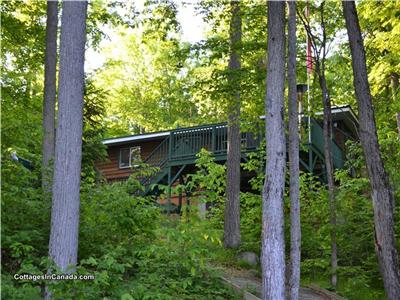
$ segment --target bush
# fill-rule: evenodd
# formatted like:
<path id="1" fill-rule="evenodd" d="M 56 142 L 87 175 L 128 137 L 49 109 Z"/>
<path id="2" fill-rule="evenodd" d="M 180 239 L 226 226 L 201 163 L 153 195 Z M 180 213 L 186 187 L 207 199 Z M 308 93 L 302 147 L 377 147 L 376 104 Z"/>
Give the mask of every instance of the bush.
<path id="1" fill-rule="evenodd" d="M 149 241 L 154 238 L 154 230 L 158 227 L 159 211 L 152 199 L 146 197 L 132 196 L 129 192 L 129 185 L 126 183 L 116 183 L 107 185 L 91 186 L 82 189 L 81 198 L 80 245 L 79 252 L 80 258 L 84 259 L 92 256 L 99 257 L 105 254 L 116 245 L 124 245 L 128 247 L 134 243 L 139 243 Z"/>
<path id="2" fill-rule="evenodd" d="M 141 174 L 135 174 L 127 182 L 101 185 L 94 185 L 92 180 L 82 181 L 79 250 L 79 261 L 75 274 L 83 275 L 88 274 L 96 276 L 94 280 L 86 281 L 68 280 L 51 282 L 42 280 L 32 281 L 17 281 L 13 279 L 13 274 L 45 274 L 50 267 L 54 275 L 60 272 L 47 258 L 50 217 L 50 202 L 44 202 L 37 175 L 9 161 L 5 165 L 2 173 L 10 175 L 3 183 L 2 211 L 3 215 L 2 243 L 2 296 L 6 299 L 41 299 L 45 284 L 49 286 L 54 299 L 170 299 L 178 297 L 180 299 L 234 299 L 235 295 L 220 282 L 211 268 L 206 265 L 208 253 L 204 243 L 205 238 L 200 229 L 194 232 L 191 227 L 194 223 L 194 219 L 188 224 L 178 221 L 172 224 L 167 218 L 161 218 L 160 210 L 152 198 L 139 196 L 143 188 L 140 184 Z M 146 174 L 152 170 L 144 168 Z"/>

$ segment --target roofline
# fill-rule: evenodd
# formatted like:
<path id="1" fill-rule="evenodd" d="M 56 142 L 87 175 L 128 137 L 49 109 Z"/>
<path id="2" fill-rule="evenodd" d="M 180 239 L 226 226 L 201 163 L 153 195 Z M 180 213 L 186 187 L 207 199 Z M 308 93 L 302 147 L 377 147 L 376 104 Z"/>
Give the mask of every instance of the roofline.
<path id="1" fill-rule="evenodd" d="M 105 145 L 112 145 L 126 143 L 140 140 L 144 140 L 154 138 L 162 137 L 167 136 L 169 135 L 171 131 L 165 131 L 161 132 L 152 133 L 135 135 L 128 136 L 115 138 L 111 138 L 101 141 Z"/>
<path id="2" fill-rule="evenodd" d="M 332 106 L 331 109 L 331 113 L 334 114 L 344 112 L 349 112 L 350 114 L 357 123 L 358 123 L 358 119 L 355 113 L 351 107 L 350 105 L 346 105 L 342 106 Z M 321 111 L 317 112 L 313 115 L 323 115 L 323 112 Z M 265 119 L 265 115 L 258 117 L 263 120 Z M 301 116 L 307 115 L 307 114 L 303 112 L 298 115 L 303 115 Z"/>
<path id="3" fill-rule="evenodd" d="M 343 112 L 349 112 L 350 114 L 357 122 L 358 124 L 358 119 L 355 113 L 349 104 L 344 106 L 332 106 L 331 109 L 331 113 L 333 114 Z M 321 112 L 316 112 L 315 115 L 323 115 L 323 112 L 319 111 Z"/>

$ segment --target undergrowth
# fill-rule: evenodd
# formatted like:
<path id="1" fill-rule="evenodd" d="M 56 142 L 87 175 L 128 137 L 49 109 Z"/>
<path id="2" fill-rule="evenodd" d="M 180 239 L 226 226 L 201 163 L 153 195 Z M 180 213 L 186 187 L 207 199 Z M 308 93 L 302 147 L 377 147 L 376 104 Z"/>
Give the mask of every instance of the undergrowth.
<path id="1" fill-rule="evenodd" d="M 212 249 L 221 249 L 219 234 L 210 228 L 207 231 L 193 212 L 192 217 L 172 220 L 168 216 L 162 215 L 154 200 L 147 197 L 131 196 L 132 178 L 129 183 L 117 183 L 109 185 L 83 185 L 81 195 L 81 213 L 79 251 L 79 262 L 74 274 L 95 276 L 94 280 L 35 281 L 17 280 L 13 278 L 14 274 L 45 274 L 50 267 L 55 274 L 59 271 L 47 258 L 48 229 L 49 221 L 48 206 L 39 204 L 43 202 L 39 188 L 29 187 L 14 189 L 10 188 L 3 195 L 3 214 L 10 216 L 19 212 L 24 223 L 20 226 L 7 217 L 2 227 L 2 252 L 4 258 L 2 262 L 2 299 L 42 299 L 45 284 L 49 286 L 53 299 L 225 299 L 236 299 L 236 295 L 219 280 L 218 274 L 209 262 L 212 255 Z M 29 201 L 24 201 L 24 197 L 29 197 Z"/>

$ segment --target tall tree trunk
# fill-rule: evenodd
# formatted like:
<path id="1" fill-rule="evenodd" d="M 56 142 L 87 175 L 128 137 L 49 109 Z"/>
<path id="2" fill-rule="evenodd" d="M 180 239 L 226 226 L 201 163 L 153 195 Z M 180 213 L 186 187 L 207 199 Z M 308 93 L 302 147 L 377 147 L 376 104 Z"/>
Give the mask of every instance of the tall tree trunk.
<path id="1" fill-rule="evenodd" d="M 367 76 L 366 57 L 357 14 L 356 7 L 354 1 L 343 1 L 342 4 L 349 40 L 351 50 L 355 92 L 359 109 L 360 137 L 366 161 L 372 192 L 372 197 L 374 212 L 375 242 L 375 247 L 384 284 L 386 294 L 389 300 L 399 299 L 400 293 L 400 280 L 399 261 L 394 232 L 394 213 L 395 200 L 381 156 L 379 147 L 371 95 Z"/>
<path id="2" fill-rule="evenodd" d="M 58 1 L 47 1 L 47 12 L 46 35 L 45 64 L 44 96 L 43 109 L 43 129 L 42 158 L 42 187 L 46 197 L 50 198 L 51 188 L 52 164 L 54 159 L 55 137 L 55 114 L 56 92 L 56 75 L 57 53 L 57 37 L 58 15 Z"/>
<path id="3" fill-rule="evenodd" d="M 285 2 L 281 1 L 272 1 L 268 3 L 268 53 L 267 76 L 266 84 L 267 86 L 265 103 L 266 111 L 266 140 L 267 144 L 266 149 L 267 156 L 266 167 L 266 177 L 262 194 L 263 202 L 262 229 L 262 254 L 261 258 L 262 266 L 262 295 L 263 299 L 276 300 L 285 299 L 285 255 L 284 232 L 284 219 L 283 206 L 285 179 L 286 157 L 285 127 L 284 124 L 284 93 L 285 71 Z"/>
<path id="4" fill-rule="evenodd" d="M 331 107 L 331 103 L 329 93 L 327 88 L 325 76 L 324 71 L 322 71 L 319 77 L 319 82 L 322 90 L 323 104 L 323 128 L 324 150 L 325 163 L 328 186 L 328 194 L 330 206 L 330 222 L 331 228 L 330 232 L 331 244 L 331 284 L 335 289 L 337 285 L 337 269 L 338 265 L 337 256 L 336 221 L 336 200 L 335 193 L 334 174 L 332 154 L 331 144 L 332 126 Z"/>
<path id="5" fill-rule="evenodd" d="M 290 255 L 289 300 L 298 300 L 300 280 L 301 236 L 300 211 L 299 190 L 299 177 L 300 173 L 299 166 L 299 132 L 297 94 L 296 75 L 296 45 L 297 41 L 296 34 L 296 1 L 288 1 L 289 16 L 288 19 L 288 87 L 289 93 L 288 97 L 289 127 L 289 148 L 290 186 Z"/>
<path id="6" fill-rule="evenodd" d="M 330 207 L 329 211 L 330 213 L 330 223 L 331 227 L 330 231 L 331 247 L 331 285 L 335 290 L 337 286 L 337 269 L 338 265 L 337 252 L 336 223 L 336 199 L 335 194 L 334 171 L 332 153 L 331 145 L 332 135 L 331 101 L 326 81 L 325 72 L 326 46 L 326 33 L 324 13 L 324 9 L 325 1 L 320 5 L 321 25 L 323 34 L 322 43 L 322 58 L 316 60 L 316 71 L 318 75 L 319 83 L 322 91 L 323 109 L 323 128 L 324 150 L 325 165 L 328 185 L 328 195 Z"/>
<path id="7" fill-rule="evenodd" d="M 77 262 L 79 221 L 81 156 L 82 150 L 82 118 L 84 83 L 84 61 L 86 30 L 86 23 L 87 1 L 64 1 L 62 11 L 61 39 L 60 52 L 58 126 L 57 130 L 55 156 L 55 165 L 52 196 L 51 229 L 49 251 L 50 256 L 61 270 L 66 271 L 69 265 L 75 266 Z"/>
<path id="8" fill-rule="evenodd" d="M 232 92 L 228 107 L 229 111 L 228 120 L 227 167 L 227 173 L 226 202 L 224 216 L 224 246 L 228 248 L 237 248 L 240 244 L 241 237 L 240 234 L 240 171 L 241 149 L 240 126 L 239 117 L 240 119 L 240 71 L 241 65 L 240 58 L 241 36 L 242 35 L 241 26 L 240 1 L 231 1 L 230 41 L 231 47 L 229 65 L 229 87 Z"/>
<path id="9" fill-rule="evenodd" d="M 336 226 L 336 201 L 335 194 L 334 173 L 331 144 L 332 129 L 331 106 L 331 102 L 325 76 L 325 62 L 327 53 L 326 46 L 326 33 L 324 11 L 325 2 L 323 1 L 320 6 L 320 11 L 322 35 L 322 39 L 319 40 L 321 44 L 319 51 L 317 48 L 317 39 L 310 29 L 310 21 L 302 19 L 304 25 L 307 32 L 308 36 L 312 42 L 311 45 L 312 46 L 315 58 L 315 70 L 322 93 L 323 111 L 323 129 L 324 151 L 326 174 L 328 185 L 328 194 L 330 206 L 330 222 L 331 228 L 330 232 L 331 244 L 331 284 L 333 288 L 336 288 L 337 282 L 337 268 L 338 264 L 337 255 Z"/>

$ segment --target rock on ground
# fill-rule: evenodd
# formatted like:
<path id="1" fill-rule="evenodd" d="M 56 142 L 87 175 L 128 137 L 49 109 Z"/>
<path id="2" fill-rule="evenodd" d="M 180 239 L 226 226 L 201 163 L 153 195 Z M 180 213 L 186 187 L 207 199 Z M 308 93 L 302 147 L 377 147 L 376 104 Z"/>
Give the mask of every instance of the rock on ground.
<path id="1" fill-rule="evenodd" d="M 237 256 L 238 259 L 244 261 L 250 265 L 255 266 L 259 264 L 259 258 L 257 254 L 253 252 L 247 251 L 245 252 L 239 253 Z"/>

